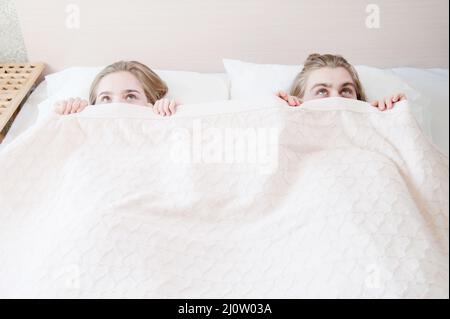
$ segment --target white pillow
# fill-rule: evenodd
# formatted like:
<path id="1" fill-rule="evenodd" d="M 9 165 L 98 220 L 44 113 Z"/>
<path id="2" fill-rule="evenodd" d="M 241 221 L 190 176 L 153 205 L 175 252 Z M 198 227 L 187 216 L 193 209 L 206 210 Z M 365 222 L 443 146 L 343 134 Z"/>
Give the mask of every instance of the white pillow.
<path id="1" fill-rule="evenodd" d="M 66 99 L 72 97 L 80 97 L 86 99 L 89 97 L 89 90 L 92 82 L 96 76 L 104 67 L 71 67 L 56 73 L 50 74 L 45 77 L 45 81 L 47 82 L 47 96 L 50 98 L 55 98 Z"/>
<path id="2" fill-rule="evenodd" d="M 154 70 L 166 83 L 169 88 L 167 97 L 175 99 L 179 103 L 183 104 L 192 103 L 201 103 L 229 100 L 229 82 L 226 74 L 202 73 L 178 71 Z M 104 67 L 72 67 L 53 74 L 46 75 L 45 79 L 47 83 L 47 93 L 48 99 L 39 105 L 40 118 L 44 114 L 51 112 L 53 103 L 59 100 L 74 97 L 80 97 L 88 100 L 90 86 L 95 77 Z"/>
<path id="3" fill-rule="evenodd" d="M 278 65 L 249 63 L 236 60 L 223 59 L 224 66 L 230 80 L 230 99 L 245 99 L 260 96 L 271 96 L 281 90 L 289 92 L 293 82 L 298 73 L 302 70 L 303 66 L 299 65 Z M 406 94 L 413 112 L 419 124 L 427 135 L 431 136 L 431 129 L 429 123 L 426 119 L 426 108 L 429 102 L 426 98 L 389 70 L 384 70 L 366 66 L 355 66 L 366 93 L 367 99 L 371 101 L 401 92 Z"/>
<path id="4" fill-rule="evenodd" d="M 226 72 L 230 81 L 230 99 L 244 99 L 262 96 L 274 96 L 279 90 L 289 91 L 294 79 L 301 70 L 301 66 L 291 65 L 258 64 L 242 62 L 243 61 L 224 59 L 223 61 Z"/>

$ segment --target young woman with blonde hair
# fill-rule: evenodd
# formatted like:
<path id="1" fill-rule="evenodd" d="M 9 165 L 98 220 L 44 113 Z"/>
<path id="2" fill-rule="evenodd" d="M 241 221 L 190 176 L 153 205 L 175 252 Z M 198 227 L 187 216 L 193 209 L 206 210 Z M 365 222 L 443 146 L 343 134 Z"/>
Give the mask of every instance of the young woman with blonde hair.
<path id="1" fill-rule="evenodd" d="M 291 106 L 296 107 L 308 100 L 330 97 L 340 97 L 367 101 L 365 93 L 356 70 L 346 59 L 339 55 L 323 54 L 311 54 L 307 59 L 303 69 L 297 76 L 293 84 L 289 94 L 282 91 L 278 92 L 278 96 L 286 101 Z M 403 93 L 399 93 L 392 96 L 371 102 L 372 106 L 376 107 L 382 111 L 393 108 L 395 103 L 407 99 Z"/>
<path id="2" fill-rule="evenodd" d="M 139 62 L 133 61 L 119 61 L 108 66 L 101 71 L 96 77 L 91 85 L 89 96 L 89 102 L 80 98 L 71 98 L 67 100 L 60 101 L 55 104 L 55 111 L 63 115 L 76 113 L 80 112 L 89 105 L 103 104 L 108 103 L 125 103 L 152 107 L 155 113 L 164 116 L 169 116 L 175 114 L 177 105 L 175 101 L 164 98 L 168 91 L 168 87 L 157 74 L 145 65 Z"/>

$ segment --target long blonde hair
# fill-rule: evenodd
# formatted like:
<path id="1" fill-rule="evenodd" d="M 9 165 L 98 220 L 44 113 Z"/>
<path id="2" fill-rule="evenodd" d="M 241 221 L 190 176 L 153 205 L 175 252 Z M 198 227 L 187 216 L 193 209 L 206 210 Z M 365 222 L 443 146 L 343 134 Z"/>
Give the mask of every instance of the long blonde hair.
<path id="1" fill-rule="evenodd" d="M 137 78 L 143 87 L 146 96 L 148 101 L 153 104 L 158 100 L 164 97 L 168 93 L 168 88 L 166 84 L 158 75 L 145 65 L 136 61 L 119 61 L 104 68 L 95 78 L 91 85 L 89 96 L 89 102 L 92 106 L 96 103 L 97 93 L 96 91 L 99 83 L 106 75 L 123 71 L 129 72 Z"/>
<path id="2" fill-rule="evenodd" d="M 305 62 L 303 70 L 299 73 L 295 79 L 290 92 L 290 95 L 298 97 L 303 98 L 306 89 L 306 85 L 308 78 L 309 74 L 313 71 L 326 67 L 333 68 L 343 67 L 348 71 L 352 78 L 356 88 L 357 99 L 362 101 L 366 101 L 366 96 L 362 85 L 359 78 L 358 74 L 356 70 L 346 59 L 339 55 L 325 54 L 323 55 L 315 53 L 308 56 L 307 60 Z"/>

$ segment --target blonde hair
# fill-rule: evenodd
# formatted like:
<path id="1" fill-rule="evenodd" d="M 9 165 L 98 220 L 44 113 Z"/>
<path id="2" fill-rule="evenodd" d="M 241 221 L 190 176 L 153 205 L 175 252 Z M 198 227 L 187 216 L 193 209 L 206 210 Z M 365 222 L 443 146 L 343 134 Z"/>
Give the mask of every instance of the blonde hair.
<path id="1" fill-rule="evenodd" d="M 145 65 L 136 61 L 119 61 L 104 68 L 95 78 L 91 85 L 89 96 L 89 102 L 92 106 L 96 103 L 97 93 L 96 91 L 99 83 L 106 75 L 123 71 L 129 72 L 137 78 L 143 87 L 146 96 L 148 101 L 153 104 L 158 100 L 162 98 L 167 94 L 168 88 L 166 84 L 158 75 Z"/>
<path id="2" fill-rule="evenodd" d="M 339 55 L 325 54 L 323 55 L 314 53 L 308 56 L 307 60 L 305 62 L 303 70 L 298 74 L 294 81 L 293 85 L 291 89 L 290 95 L 295 96 L 302 98 L 305 93 L 307 80 L 311 72 L 319 69 L 327 67 L 332 68 L 336 68 L 343 67 L 348 71 L 352 78 L 356 88 L 357 99 L 362 101 L 366 101 L 366 96 L 362 85 L 359 78 L 358 74 L 356 70 L 346 59 Z"/>

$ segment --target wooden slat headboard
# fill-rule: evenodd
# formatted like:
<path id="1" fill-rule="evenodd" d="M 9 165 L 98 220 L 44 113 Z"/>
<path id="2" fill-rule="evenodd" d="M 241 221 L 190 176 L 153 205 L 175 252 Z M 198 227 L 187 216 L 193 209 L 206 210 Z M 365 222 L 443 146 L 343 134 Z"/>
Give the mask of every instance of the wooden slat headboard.
<path id="1" fill-rule="evenodd" d="M 49 66 L 47 73 L 71 66 L 84 66 L 103 65 L 122 59 L 133 59 L 141 61 L 154 68 L 214 72 L 223 71 L 222 58 L 232 58 L 261 63 L 301 64 L 309 53 L 316 52 L 340 53 L 356 64 L 365 64 L 380 67 L 448 67 L 448 10 L 449 0 L 375 0 L 377 7 L 367 6 L 375 1 L 367 0 L 302 0 L 134 0 L 122 1 L 96 0 L 43 0 L 39 1 L 15 0 L 30 61 L 43 61 Z M 379 9 L 379 28 L 368 28 L 366 24 L 368 17 L 376 17 Z"/>

